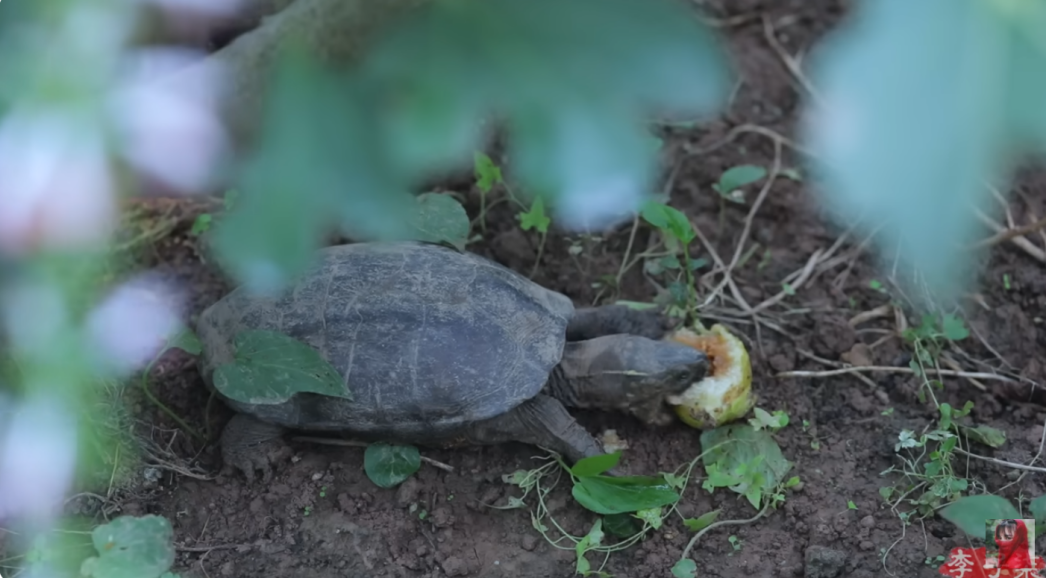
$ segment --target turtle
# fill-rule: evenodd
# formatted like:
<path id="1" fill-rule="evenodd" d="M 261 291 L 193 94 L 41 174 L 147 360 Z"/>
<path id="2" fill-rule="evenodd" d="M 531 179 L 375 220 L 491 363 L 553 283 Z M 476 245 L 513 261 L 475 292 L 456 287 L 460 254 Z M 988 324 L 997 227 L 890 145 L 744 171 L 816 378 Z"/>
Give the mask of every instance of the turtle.
<path id="1" fill-rule="evenodd" d="M 651 425 L 665 425 L 674 418 L 665 398 L 680 393 L 705 377 L 710 363 L 704 352 L 664 338 L 669 320 L 657 312 L 617 304 L 576 308 L 567 295 L 547 289 L 505 266 L 477 254 L 434 243 L 414 241 L 372 241 L 324 247 L 312 268 L 283 292 L 262 295 L 240 286 L 201 312 L 196 325 L 202 348 L 197 367 L 206 385 L 214 390 L 214 369 L 233 360 L 234 336 L 245 330 L 279 331 L 316 349 L 340 375 L 352 398 L 300 392 L 280 403 L 254 404 L 220 396 L 235 413 L 221 433 L 220 446 L 225 470 L 237 469 L 251 482 L 259 470 L 266 482 L 272 477 L 271 453 L 265 446 L 291 430 L 349 436 L 362 441 L 442 447 L 522 442 L 557 452 L 570 462 L 605 453 L 599 441 L 575 421 L 567 408 L 621 411 Z"/>

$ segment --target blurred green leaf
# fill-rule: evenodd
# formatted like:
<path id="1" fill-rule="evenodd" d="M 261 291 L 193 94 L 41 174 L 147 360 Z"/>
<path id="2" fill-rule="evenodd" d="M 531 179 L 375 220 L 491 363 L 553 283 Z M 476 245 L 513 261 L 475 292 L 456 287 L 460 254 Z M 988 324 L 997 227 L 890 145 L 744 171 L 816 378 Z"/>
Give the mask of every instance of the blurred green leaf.
<path id="1" fill-rule="evenodd" d="M 465 210 L 458 201 L 449 195 L 437 193 L 425 193 L 415 197 L 416 213 L 412 222 L 415 229 L 414 237 L 418 240 L 436 243 L 448 243 L 463 251 L 468 239 L 470 227 L 470 222 Z"/>
<path id="2" fill-rule="evenodd" d="M 108 523 L 97 526 L 90 535 L 98 556 L 85 559 L 81 570 L 86 577 L 159 577 L 168 572 L 175 559 L 175 551 L 172 542 L 173 530 L 169 521 L 164 517 L 153 515 L 139 516 L 121 516 Z"/>
<path id="3" fill-rule="evenodd" d="M 1046 521 L 1046 495 L 1042 495 L 1032 500 L 1029 505 L 1029 509 L 1033 517 L 1038 521 Z"/>
<path id="4" fill-rule="evenodd" d="M 808 145 L 821 157 L 815 169 L 823 181 L 818 189 L 825 204 L 849 223 L 859 219 L 866 233 L 881 227 L 882 249 L 916 271 L 931 291 L 944 298 L 957 296 L 974 271 L 967 267 L 969 253 L 965 246 L 980 235 L 975 209 L 989 209 L 992 200 L 985 183 L 1000 183 L 1014 130 L 1007 118 L 1012 96 L 1013 79 L 1031 73 L 1040 78 L 1041 58 L 1028 63 L 1027 71 L 1015 71 L 1012 47 L 1014 29 L 1000 2 L 955 2 L 951 0 L 884 0 L 858 3 L 846 24 L 838 28 L 820 47 L 822 53 L 813 56 L 812 79 L 824 100 L 814 105 L 806 129 Z M 1026 113 L 1034 107 L 1037 118 L 1043 117 L 1042 98 L 1024 101 Z M 1036 90 L 1046 86 L 1041 78 L 1035 82 Z"/>
<path id="5" fill-rule="evenodd" d="M 655 227 L 673 236 L 685 245 L 689 243 L 696 237 L 688 217 L 677 209 L 662 203 L 654 201 L 648 201 L 643 204 L 640 213 L 643 219 Z"/>
<path id="6" fill-rule="evenodd" d="M 742 165 L 733 167 L 724 172 L 720 177 L 719 181 L 712 186 L 722 197 L 731 201 L 738 202 L 740 201 L 731 195 L 734 191 L 749 184 L 756 182 L 764 178 L 767 173 L 763 167 L 751 165 Z"/>
<path id="7" fill-rule="evenodd" d="M 1001 497 L 993 495 L 973 495 L 959 498 L 939 511 L 940 515 L 957 526 L 968 535 L 975 537 L 983 537 L 985 521 L 991 519 L 1020 518 L 1020 514 L 1009 501 Z"/>
<path id="8" fill-rule="evenodd" d="M 279 291 L 313 264 L 317 247 L 339 225 L 348 236 L 358 239 L 410 239 L 409 219 L 414 204 L 404 177 L 390 161 L 379 133 L 380 126 L 372 113 L 376 91 L 362 84 L 332 73 L 296 50 L 289 49 L 280 55 L 267 97 L 264 120 L 256 149 L 236 170 L 237 189 L 241 191 L 233 207 L 214 228 L 214 248 L 222 265 L 254 291 L 268 293 Z"/>
<path id="9" fill-rule="evenodd" d="M 1046 151 L 1046 109 L 1042 106 L 1046 99 L 1046 77 L 1041 73 L 1046 67 L 1046 46 L 1043 42 L 1043 32 L 1046 28 L 1046 5 L 1041 2 L 994 2 L 992 6 L 1009 25 L 1008 45 L 1005 49 L 1010 60 L 1007 93 L 1009 106 L 1003 109 L 1010 123 L 1010 129 L 1021 145 L 1037 148 L 1040 153 Z"/>
<path id="10" fill-rule="evenodd" d="M 212 380 L 215 388 L 225 396 L 243 402 L 253 404 L 276 404 L 284 402 L 299 392 L 309 392 L 348 399 L 352 399 L 352 395 L 337 370 L 326 361 L 317 350 L 306 344 L 282 333 L 263 330 L 248 330 L 237 334 L 234 340 L 235 362 L 218 366 Z"/>
<path id="11" fill-rule="evenodd" d="M 962 319 L 950 314 L 943 316 L 941 328 L 944 335 L 948 340 L 959 341 L 965 339 L 969 336 L 969 331 L 966 327 Z"/>
<path id="12" fill-rule="evenodd" d="M 188 327 L 182 326 L 176 333 L 169 337 L 163 349 L 160 354 L 171 348 L 175 348 L 180 349 L 191 355 L 199 355 L 202 350 L 202 345 L 196 334 Z"/>
<path id="13" fill-rule="evenodd" d="M 391 140 L 396 148 L 419 152 L 404 155 L 411 175 L 437 163 L 424 154 L 448 159 L 466 155 L 475 142 L 476 120 L 495 114 L 505 118 L 514 173 L 525 190 L 547 194 L 568 227 L 584 227 L 582 211 L 595 222 L 625 215 L 636 207 L 655 177 L 657 147 L 652 147 L 645 121 L 651 111 L 659 115 L 693 117 L 712 113 L 724 103 L 731 81 L 723 49 L 687 6 L 671 0 L 533 0 L 523 3 L 512 0 L 491 0 L 468 3 L 431 3 L 407 17 L 389 36 L 379 40 L 363 67 L 368 78 L 375 79 L 388 93 L 400 95 L 396 105 L 383 108 L 391 126 L 402 127 Z"/>

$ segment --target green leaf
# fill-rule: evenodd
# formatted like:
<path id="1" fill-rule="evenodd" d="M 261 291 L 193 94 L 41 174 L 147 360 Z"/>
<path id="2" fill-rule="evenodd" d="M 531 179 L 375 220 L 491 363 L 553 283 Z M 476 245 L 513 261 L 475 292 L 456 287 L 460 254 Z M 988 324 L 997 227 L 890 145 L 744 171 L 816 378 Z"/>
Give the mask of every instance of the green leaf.
<path id="1" fill-rule="evenodd" d="M 677 256 L 673 255 L 669 255 L 664 257 L 659 260 L 660 265 L 665 269 L 675 270 L 681 268 L 681 264 Z"/>
<path id="2" fill-rule="evenodd" d="M 939 412 L 941 416 L 939 423 L 939 428 L 942 430 L 947 430 L 951 428 L 952 422 L 952 409 L 949 403 L 941 403 L 939 407 Z"/>
<path id="3" fill-rule="evenodd" d="M 415 230 L 414 237 L 420 241 L 436 243 L 447 243 L 463 251 L 468 240 L 470 228 L 470 221 L 465 210 L 459 202 L 450 195 L 437 193 L 425 193 L 415 197 L 416 213 L 412 221 Z"/>
<path id="4" fill-rule="evenodd" d="M 531 471 L 523 470 L 518 470 L 510 474 L 502 475 L 503 482 L 518 486 L 522 486 L 530 480 Z"/>
<path id="5" fill-rule="evenodd" d="M 969 331 L 966 327 L 962 319 L 949 314 L 943 316 L 942 323 L 942 330 L 946 338 L 953 341 L 959 341 L 965 339 L 969 336 Z"/>
<path id="6" fill-rule="evenodd" d="M 364 457 L 364 469 L 369 479 L 378 486 L 384 488 L 393 488 L 419 470 L 421 464 L 420 453 L 415 446 L 377 443 L 369 445 L 366 449 Z"/>
<path id="7" fill-rule="evenodd" d="M 761 502 L 762 493 L 771 490 L 781 483 L 793 465 L 783 455 L 777 443 L 766 430 L 756 430 L 751 425 L 735 423 L 704 432 L 701 436 L 702 458 L 710 481 L 714 475 L 718 478 L 717 483 L 726 483 L 733 479 L 730 489 L 743 495 L 758 509 Z"/>
<path id="8" fill-rule="evenodd" d="M 730 194 L 737 189 L 756 182 L 766 177 L 767 172 L 763 167 L 751 165 L 741 165 L 730 168 L 723 173 L 715 187 L 718 193 L 728 199 L 733 200 Z"/>
<path id="9" fill-rule="evenodd" d="M 689 518 L 684 520 L 684 524 L 689 531 L 696 532 L 701 530 L 712 524 L 717 518 L 720 512 L 720 508 L 704 514 L 697 518 Z"/>
<path id="10" fill-rule="evenodd" d="M 850 510 L 857 510 L 857 506 L 856 505 L 852 500 L 848 500 L 847 503 L 847 508 Z"/>
<path id="11" fill-rule="evenodd" d="M 210 229 L 212 223 L 213 217 L 210 213 L 204 213 L 197 216 L 192 225 L 190 232 L 191 236 L 198 237 Z"/>
<path id="12" fill-rule="evenodd" d="M 573 497 L 584 507 L 596 513 L 606 515 L 621 513 L 630 513 L 645 509 L 659 507 L 674 503 L 680 497 L 662 477 L 645 477 L 641 476 L 623 477 L 610 477 L 598 475 L 587 477 L 579 477 L 572 490 Z"/>
<path id="13" fill-rule="evenodd" d="M 696 562 L 689 558 L 687 559 L 680 559 L 671 569 L 673 576 L 679 578 L 692 578 L 696 577 Z"/>
<path id="14" fill-rule="evenodd" d="M 1042 495 L 1032 500 L 1029 505 L 1029 509 L 1032 515 L 1032 517 L 1038 521 L 1046 521 L 1046 495 Z"/>
<path id="15" fill-rule="evenodd" d="M 787 425 L 789 420 L 788 414 L 783 411 L 777 410 L 772 414 L 757 406 L 754 410 L 754 417 L 748 420 L 754 429 L 759 430 L 765 428 L 773 430 L 777 430 Z"/>
<path id="16" fill-rule="evenodd" d="M 99 525 L 91 533 L 92 542 L 99 556 L 87 558 L 83 563 L 81 570 L 86 577 L 158 577 L 167 572 L 175 560 L 175 550 L 172 543 L 173 531 L 171 524 L 166 518 L 154 515 L 139 516 L 121 516 L 106 524 Z"/>
<path id="17" fill-rule="evenodd" d="M 474 154 L 474 170 L 479 190 L 484 194 L 488 193 L 495 184 L 501 183 L 503 179 L 501 169 L 484 153 L 477 150 Z"/>
<path id="18" fill-rule="evenodd" d="M 974 273 L 966 246 L 982 235 L 975 208 L 990 210 L 994 202 L 985 184 L 992 183 L 1006 191 L 1004 179 L 1016 125 L 1029 124 L 1027 118 L 1012 124 L 1007 116 L 1014 114 L 1014 82 L 1038 89 L 1022 95 L 1025 112 L 1042 121 L 1043 81 L 1031 79 L 1044 67 L 1041 52 L 1019 71 L 1015 66 L 1019 54 L 1012 45 L 1015 25 L 1002 16 L 1004 2 L 977 2 L 884 0 L 858 3 L 847 22 L 822 43 L 819 55 L 813 56 L 812 79 L 824 100 L 813 105 L 805 133 L 807 145 L 819 156 L 820 200 L 847 223 L 860 218 L 864 235 L 878 229 L 881 251 L 901 258 L 903 268 L 918 272 L 930 291 L 942 297 L 958 296 Z M 923 25 L 933 21 L 932 30 Z"/>
<path id="19" fill-rule="evenodd" d="M 612 453 L 583 458 L 577 461 L 571 469 L 571 473 L 577 477 L 593 476 L 601 474 L 615 467 L 619 463 L 621 455 L 621 451 L 616 451 Z"/>
<path id="20" fill-rule="evenodd" d="M 641 531 L 641 527 L 637 519 L 630 514 L 626 513 L 617 513 L 603 516 L 603 527 L 607 533 L 622 539 L 626 539 L 635 535 Z"/>
<path id="21" fill-rule="evenodd" d="M 587 535 L 578 542 L 575 547 L 577 562 L 576 572 L 583 576 L 587 576 L 591 568 L 589 563 L 584 555 L 587 550 L 601 546 L 604 536 L 602 525 L 602 519 L 597 519 Z"/>
<path id="22" fill-rule="evenodd" d="M 531 229 L 536 229 L 541 233 L 546 233 L 550 224 L 550 218 L 546 217 L 543 198 L 537 195 L 533 201 L 529 211 L 520 213 L 521 227 L 525 232 Z"/>
<path id="23" fill-rule="evenodd" d="M 969 438 L 987 446 L 994 448 L 1000 448 L 1006 441 L 1006 434 L 1001 430 L 985 425 L 979 425 L 973 428 L 967 427 L 963 427 L 963 433 Z"/>
<path id="24" fill-rule="evenodd" d="M 157 353 L 157 358 L 169 349 L 178 348 L 191 355 L 199 355 L 202 350 L 202 345 L 198 337 L 191 329 L 186 326 L 182 325 L 178 331 L 169 337 L 164 347 L 158 355 Z"/>
<path id="25" fill-rule="evenodd" d="M 688 244 L 696 237 L 691 224 L 685 214 L 670 206 L 654 201 L 647 201 L 642 207 L 640 213 L 644 220 L 660 230 L 673 236 L 683 244 Z"/>
<path id="26" fill-rule="evenodd" d="M 278 404 L 286 401 L 299 392 L 308 392 L 352 400 L 351 392 L 336 369 L 321 356 L 319 352 L 307 344 L 279 332 L 260 330 L 248 330 L 238 333 L 234 340 L 235 362 L 218 366 L 214 373 L 213 382 L 216 389 L 225 396 L 248 404 Z"/>
<path id="27" fill-rule="evenodd" d="M 985 521 L 989 519 L 1020 518 L 1020 514 L 1009 501 L 1001 497 L 993 495 L 975 495 L 963 497 L 943 508 L 940 512 L 941 516 L 957 526 L 968 535 L 978 537 L 983 536 Z"/>
<path id="28" fill-rule="evenodd" d="M 662 511 L 661 507 L 655 507 L 651 508 L 638 510 L 635 514 L 635 517 L 649 524 L 655 530 L 660 529 L 662 522 Z"/>

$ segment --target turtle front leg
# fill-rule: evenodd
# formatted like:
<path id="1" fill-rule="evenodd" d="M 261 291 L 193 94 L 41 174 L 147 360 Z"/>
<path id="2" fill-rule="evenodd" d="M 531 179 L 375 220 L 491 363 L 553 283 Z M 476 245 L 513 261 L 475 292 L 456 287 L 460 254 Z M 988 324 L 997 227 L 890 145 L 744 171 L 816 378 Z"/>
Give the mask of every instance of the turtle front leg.
<path id="1" fill-rule="evenodd" d="M 567 327 L 567 341 L 578 341 L 591 339 L 609 335 L 622 334 L 636 335 L 652 339 L 662 339 L 669 327 L 669 320 L 655 309 L 645 310 L 638 310 L 622 305 L 608 305 L 599 307 L 581 308 L 576 310 Z"/>
<path id="2" fill-rule="evenodd" d="M 546 395 L 540 395 L 520 405 L 506 414 L 474 423 L 469 429 L 468 436 L 473 444 L 494 444 L 512 441 L 521 442 L 550 449 L 566 457 L 569 462 L 574 463 L 582 458 L 604 454 L 604 450 L 597 440 L 576 421 L 559 401 Z"/>
<path id="3" fill-rule="evenodd" d="M 256 469 L 262 471 L 262 483 L 268 483 L 272 477 L 272 462 L 273 446 L 282 436 L 285 431 L 284 427 L 261 421 L 246 414 L 236 414 L 227 424 L 221 436 L 220 443 L 223 460 L 223 469 L 235 468 L 244 473 L 248 483 L 253 483 Z"/>

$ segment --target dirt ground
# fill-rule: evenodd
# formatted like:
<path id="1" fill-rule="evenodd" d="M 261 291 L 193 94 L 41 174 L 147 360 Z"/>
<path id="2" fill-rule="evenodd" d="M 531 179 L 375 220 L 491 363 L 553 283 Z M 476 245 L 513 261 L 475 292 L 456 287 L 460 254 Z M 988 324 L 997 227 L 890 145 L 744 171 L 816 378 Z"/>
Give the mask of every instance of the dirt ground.
<path id="1" fill-rule="evenodd" d="M 140 432 L 200 475 L 162 468 L 159 477 L 123 493 L 116 514 L 162 514 L 172 521 L 179 550 L 175 570 L 188 576 L 573 576 L 576 554 L 550 546 L 533 527 L 527 510 L 497 510 L 482 505 L 504 504 L 517 490 L 501 481 L 504 474 L 539 465 L 537 449 L 512 444 L 455 451 L 422 451 L 454 468 L 453 473 L 426 466 L 396 490 L 379 489 L 362 473 L 363 449 L 291 442 L 271 484 L 247 484 L 241 476 L 215 475 L 221 462 L 215 439 L 230 412 L 220 404 L 208 405 L 208 394 L 187 354 L 171 351 L 156 367 L 150 380 L 160 400 L 211 439 L 205 444 L 185 436 L 170 418 L 134 394 L 129 398 Z M 751 524 L 721 527 L 707 533 L 693 551 L 699 576 L 937 576 L 935 558 L 967 542 L 963 534 L 938 516 L 904 525 L 878 494 L 898 479 L 881 473 L 898 463 L 893 447 L 902 428 L 918 432 L 936 419 L 934 409 L 916 398 L 919 380 L 909 374 L 875 373 L 865 382 L 849 374 L 820 379 L 774 378 L 782 370 L 825 370 L 857 356 L 876 365 L 907 367 L 911 353 L 898 338 L 886 338 L 895 327 L 892 317 L 850 326 L 848 319 L 888 303 L 889 296 L 868 286 L 873 279 L 887 280 L 856 239 L 845 239 L 807 282 L 764 313 L 781 331 L 721 312 L 737 306 L 721 299 L 710 310 L 748 341 L 760 407 L 788 412 L 792 423 L 775 436 L 804 484 L 778 510 Z M 772 165 L 774 144 L 767 136 L 746 131 L 708 152 L 686 155 L 684 145 L 700 151 L 722 142 L 734 128 L 748 123 L 792 136 L 801 91 L 765 35 L 760 13 L 769 15 L 781 44 L 791 54 L 805 53 L 841 16 L 840 3 L 827 0 L 734 1 L 710 3 L 708 13 L 725 20 L 723 30 L 743 79 L 727 113 L 712 124 L 668 134 L 680 168 L 671 191 L 671 204 L 687 213 L 720 257 L 731 259 L 758 188 L 750 191 L 747 205 L 728 204 L 723 213 L 711 185 L 725 169 L 738 164 Z M 1043 266 L 1011 244 L 996 244 L 980 279 L 979 297 L 964 304 L 974 335 L 961 343 L 963 368 L 1044 381 L 1046 282 Z M 803 268 L 815 250 L 832 248 L 841 232 L 827 224 L 802 182 L 778 178 L 754 217 L 746 247 L 758 248 L 733 274 L 743 296 L 753 306 L 779 292 L 787 275 Z M 551 234 L 534 280 L 571 297 L 579 307 L 611 298 L 650 301 L 658 290 L 636 265 L 623 276 L 618 294 L 597 282 L 618 272 L 632 230 L 628 223 L 571 255 L 572 238 Z M 1046 410 L 996 381 L 984 381 L 987 392 L 967 380 L 949 378 L 937 397 L 957 407 L 973 400 L 973 421 L 1005 430 L 1009 441 L 998 450 L 975 445 L 977 453 L 1024 464 L 1038 452 Z M 613 427 L 630 445 L 623 458 L 632 472 L 670 471 L 700 454 L 699 433 L 680 423 L 654 431 L 625 416 L 578 412 L 579 420 L 595 434 Z M 193 316 L 230 289 L 217 272 L 201 260 L 198 240 L 188 233 L 194 216 L 182 206 L 175 229 L 143 253 L 144 262 L 191 289 Z M 667 576 L 691 536 L 676 517 L 639 544 L 610 556 L 603 571 L 615 576 Z M 490 211 L 487 237 L 468 248 L 527 274 L 535 264 L 538 235 L 521 231 L 505 204 Z M 958 472 L 1011 499 L 1046 493 L 1046 478 L 1032 472 L 1018 479 L 1011 470 L 977 460 L 955 461 Z M 744 499 L 724 489 L 711 494 L 692 484 L 678 508 L 688 517 L 721 508 L 720 519 L 748 519 L 756 513 Z M 1022 174 L 1011 211 L 1019 224 L 1046 214 L 1046 173 L 1032 169 Z M 584 536 L 596 517 L 571 500 L 569 485 L 561 483 L 550 496 L 549 510 L 566 531 Z M 632 255 L 646 248 L 648 231 L 640 227 Z M 795 167 L 801 160 L 784 146 L 782 167 Z M 478 214 L 478 193 L 466 189 L 469 213 Z M 701 242 L 694 241 L 694 256 L 715 260 Z M 732 535 L 741 541 L 738 550 L 727 539 Z"/>

